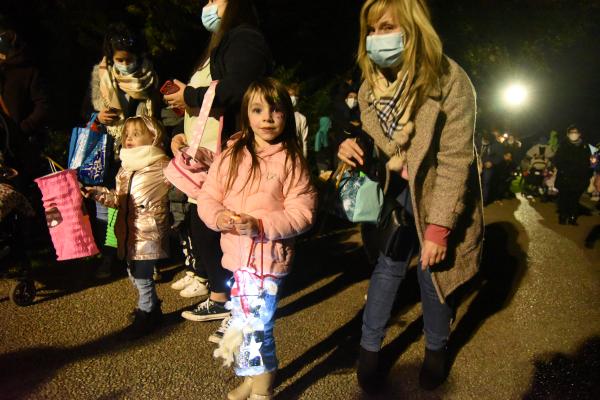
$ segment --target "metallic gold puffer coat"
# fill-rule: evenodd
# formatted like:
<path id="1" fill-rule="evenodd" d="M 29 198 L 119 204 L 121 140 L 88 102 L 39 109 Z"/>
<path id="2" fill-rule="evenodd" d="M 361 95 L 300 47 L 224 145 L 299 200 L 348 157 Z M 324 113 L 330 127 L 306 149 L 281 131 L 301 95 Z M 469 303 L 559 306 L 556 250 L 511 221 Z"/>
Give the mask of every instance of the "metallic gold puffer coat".
<path id="1" fill-rule="evenodd" d="M 168 232 L 170 228 L 168 193 L 170 185 L 163 174 L 163 170 L 170 160 L 166 157 L 152 164 L 137 171 L 131 171 L 121 168 L 116 177 L 116 189 L 112 190 L 102 187 L 95 187 L 95 200 L 109 207 L 118 208 L 118 214 L 115 226 L 115 233 L 118 243 L 118 252 L 119 258 L 129 260 L 154 260 L 168 257 Z"/>

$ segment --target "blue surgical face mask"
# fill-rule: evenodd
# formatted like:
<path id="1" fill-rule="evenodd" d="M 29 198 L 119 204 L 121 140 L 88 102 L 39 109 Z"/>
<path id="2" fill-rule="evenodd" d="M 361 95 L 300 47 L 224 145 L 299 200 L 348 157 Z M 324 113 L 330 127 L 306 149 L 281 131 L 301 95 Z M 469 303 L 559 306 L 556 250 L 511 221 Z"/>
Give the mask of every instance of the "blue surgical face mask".
<path id="1" fill-rule="evenodd" d="M 210 32 L 216 32 L 220 25 L 221 19 L 218 15 L 218 7 L 215 3 L 214 5 L 207 6 L 202 9 L 202 22 L 205 28 Z"/>
<path id="2" fill-rule="evenodd" d="M 137 67 L 137 61 L 136 63 L 135 61 L 131 63 L 126 65 L 118 63 L 115 63 L 114 65 L 118 72 L 122 75 L 129 75 L 136 71 Z"/>
<path id="3" fill-rule="evenodd" d="M 396 32 L 394 33 L 379 35 L 371 35 L 366 37 L 366 48 L 369 58 L 377 65 L 382 68 L 388 68 L 396 66 L 401 62 L 403 52 L 405 48 L 404 35 L 400 32 Z"/>

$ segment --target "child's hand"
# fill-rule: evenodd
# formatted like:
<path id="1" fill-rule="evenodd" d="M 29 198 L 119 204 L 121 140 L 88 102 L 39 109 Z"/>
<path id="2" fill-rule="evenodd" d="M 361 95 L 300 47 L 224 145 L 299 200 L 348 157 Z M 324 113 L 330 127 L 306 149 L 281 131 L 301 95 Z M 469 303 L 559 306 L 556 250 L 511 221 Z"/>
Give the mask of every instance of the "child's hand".
<path id="1" fill-rule="evenodd" d="M 235 221 L 234 226 L 238 233 L 243 236 L 254 237 L 258 235 L 259 231 L 259 224 L 257 219 L 249 215 L 245 214 L 240 214 Z"/>
<path id="2" fill-rule="evenodd" d="M 234 229 L 234 221 L 238 218 L 236 214 L 229 210 L 225 210 L 220 212 L 217 216 L 216 224 L 218 229 L 223 232 L 227 232 Z"/>
<path id="3" fill-rule="evenodd" d="M 93 198 L 96 192 L 96 189 L 93 187 L 81 187 L 80 191 L 85 198 Z"/>

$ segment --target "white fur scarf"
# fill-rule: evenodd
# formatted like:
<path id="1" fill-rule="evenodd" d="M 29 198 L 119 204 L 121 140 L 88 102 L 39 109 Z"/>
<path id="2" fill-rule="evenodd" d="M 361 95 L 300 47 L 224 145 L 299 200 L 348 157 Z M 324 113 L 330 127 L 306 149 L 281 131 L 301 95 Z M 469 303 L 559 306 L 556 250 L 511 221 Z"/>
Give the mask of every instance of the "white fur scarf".
<path id="1" fill-rule="evenodd" d="M 120 152 L 120 158 L 122 162 L 122 166 L 125 170 L 132 171 L 138 171 L 166 157 L 165 153 L 163 149 L 152 145 L 144 145 L 131 148 L 122 148 Z"/>

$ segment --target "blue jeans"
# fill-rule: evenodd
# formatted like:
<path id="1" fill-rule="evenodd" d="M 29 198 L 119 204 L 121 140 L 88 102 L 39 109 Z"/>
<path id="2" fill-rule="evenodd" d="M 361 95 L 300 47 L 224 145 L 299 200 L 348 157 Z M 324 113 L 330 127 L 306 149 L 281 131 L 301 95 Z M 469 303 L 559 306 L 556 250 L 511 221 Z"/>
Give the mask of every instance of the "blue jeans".
<path id="1" fill-rule="evenodd" d="M 157 260 L 133 260 L 128 262 L 128 273 L 131 281 L 138 291 L 138 306 L 137 308 L 145 312 L 151 312 L 158 304 L 158 298 L 153 278 L 153 274 L 156 263 Z"/>
<path id="2" fill-rule="evenodd" d="M 260 281 L 256 279 L 247 280 L 244 292 L 248 296 L 241 296 L 239 292 L 239 282 L 235 274 L 236 279 L 231 296 L 233 326 L 253 326 L 253 332 L 243 333 L 243 341 L 235 363 L 235 373 L 239 376 L 254 376 L 278 370 L 278 362 L 273 332 L 278 296 L 271 290 L 266 289 L 261 291 L 259 287 Z M 283 280 L 267 277 L 263 284 L 263 288 L 273 287 L 277 290 Z M 260 306 L 256 308 L 256 300 Z M 248 314 L 248 306 L 251 311 Z M 254 344 L 254 352 L 252 349 Z"/>
<path id="3" fill-rule="evenodd" d="M 363 315 L 361 346 L 366 350 L 375 352 L 380 350 L 391 311 L 398 289 L 405 276 L 410 257 L 405 261 L 395 261 L 381 254 L 372 276 L 369 287 L 367 301 Z M 446 346 L 450 332 L 450 325 L 453 314 L 452 308 L 446 303 L 441 303 L 439 299 L 431 278 L 430 270 L 423 271 L 419 262 L 417 273 L 421 296 L 426 347 L 431 350 L 440 350 Z"/>
<path id="4" fill-rule="evenodd" d="M 410 247 L 405 260 L 396 261 L 380 253 L 377 263 L 371 277 L 363 318 L 361 345 L 366 350 L 375 352 L 381 350 L 381 344 L 385 336 L 385 329 L 391 314 L 391 310 L 399 287 L 404 278 L 413 254 L 419 251 L 418 239 L 416 235 L 412 240 L 402 244 Z M 450 332 L 450 325 L 453 314 L 452 308 L 446 303 L 441 303 L 439 299 L 433 283 L 430 270 L 423 271 L 419 262 L 417 269 L 417 275 L 420 288 L 424 325 L 426 347 L 431 350 L 440 350 L 446 346 Z M 412 205 L 409 191 L 407 187 L 398 197 L 397 201 L 412 215 Z"/>
<path id="5" fill-rule="evenodd" d="M 108 208 L 100 203 L 96 201 L 96 217 L 97 219 L 106 223 L 108 222 Z"/>

